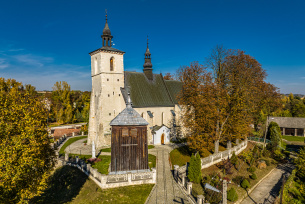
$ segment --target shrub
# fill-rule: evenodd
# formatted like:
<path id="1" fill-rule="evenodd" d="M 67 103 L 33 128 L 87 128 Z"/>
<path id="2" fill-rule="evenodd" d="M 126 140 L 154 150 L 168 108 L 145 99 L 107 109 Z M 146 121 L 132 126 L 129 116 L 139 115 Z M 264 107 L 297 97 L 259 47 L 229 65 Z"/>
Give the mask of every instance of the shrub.
<path id="1" fill-rule="evenodd" d="M 244 179 L 241 184 L 241 187 L 245 189 L 250 188 L 250 185 L 248 180 L 246 179 Z"/>
<path id="2" fill-rule="evenodd" d="M 236 164 L 238 160 L 237 156 L 236 155 L 234 150 L 233 153 L 230 159 L 230 161 L 233 165 L 237 165 Z"/>
<path id="3" fill-rule="evenodd" d="M 243 179 L 244 181 L 244 177 L 242 176 L 237 176 L 233 178 L 232 181 L 238 185 L 240 185 L 242 181 Z"/>
<path id="4" fill-rule="evenodd" d="M 290 156 L 290 152 L 286 150 L 284 151 L 283 152 L 286 157 L 288 157 Z"/>
<path id="5" fill-rule="evenodd" d="M 248 172 L 253 173 L 257 170 L 256 169 L 253 165 L 252 167 L 248 168 Z"/>
<path id="6" fill-rule="evenodd" d="M 212 154 L 206 149 L 205 148 L 201 148 L 199 152 L 201 157 L 204 157 L 202 158 L 207 157 Z"/>
<path id="7" fill-rule="evenodd" d="M 200 183 L 201 179 L 202 179 L 201 172 L 201 161 L 199 153 L 198 155 L 197 153 L 195 157 L 194 154 L 192 154 L 189 167 L 188 170 L 188 178 L 195 183 Z"/>
<path id="8" fill-rule="evenodd" d="M 257 178 L 256 174 L 254 172 L 251 176 L 250 174 L 250 178 L 254 180 L 258 179 Z"/>
<path id="9" fill-rule="evenodd" d="M 267 160 L 265 160 L 267 166 L 270 166 L 271 164 L 270 160 L 265 159 Z"/>
<path id="10" fill-rule="evenodd" d="M 231 187 L 227 193 L 227 199 L 232 202 L 237 201 L 238 200 L 238 196 L 236 191 L 235 188 L 232 187 L 232 189 Z"/>
<path id="11" fill-rule="evenodd" d="M 283 155 L 280 149 L 277 149 L 275 150 L 273 155 L 274 159 L 279 160 L 281 160 L 285 158 L 285 157 L 284 153 Z"/>

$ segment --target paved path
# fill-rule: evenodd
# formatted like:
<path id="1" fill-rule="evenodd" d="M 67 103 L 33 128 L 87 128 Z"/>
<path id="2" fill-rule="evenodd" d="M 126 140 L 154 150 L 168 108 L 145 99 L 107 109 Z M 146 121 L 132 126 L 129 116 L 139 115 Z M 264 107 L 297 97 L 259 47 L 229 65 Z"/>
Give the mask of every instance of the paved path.
<path id="1" fill-rule="evenodd" d="M 293 168 L 291 164 L 286 164 L 281 166 L 276 169 L 269 175 L 252 191 L 248 197 L 241 202 L 241 204 L 254 204 L 252 203 L 259 204 L 272 204 L 275 200 L 275 199 L 279 194 L 282 184 L 283 176 L 288 176 Z"/>
<path id="2" fill-rule="evenodd" d="M 151 196 L 148 200 L 148 204 L 160 204 L 181 203 L 190 203 L 187 197 L 180 189 L 173 179 L 172 174 L 170 167 L 169 160 L 169 152 L 172 149 L 168 146 L 156 146 L 155 148 L 150 151 L 150 153 L 158 155 L 157 156 L 157 183 Z"/>

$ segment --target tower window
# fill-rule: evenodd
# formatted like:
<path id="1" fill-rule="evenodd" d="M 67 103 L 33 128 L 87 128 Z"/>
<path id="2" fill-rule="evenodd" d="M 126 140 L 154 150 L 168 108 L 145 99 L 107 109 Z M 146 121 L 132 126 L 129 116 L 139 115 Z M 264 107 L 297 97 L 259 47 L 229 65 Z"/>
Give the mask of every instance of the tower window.
<path id="1" fill-rule="evenodd" d="M 119 79 L 116 80 L 119 81 Z"/>
<path id="2" fill-rule="evenodd" d="M 110 71 L 114 71 L 114 57 L 111 57 L 110 60 Z"/>
<path id="3" fill-rule="evenodd" d="M 108 94 L 108 97 L 110 97 L 110 94 Z"/>
<path id="4" fill-rule="evenodd" d="M 111 113 L 109 113 L 109 116 L 111 116 Z"/>
<path id="5" fill-rule="evenodd" d="M 120 94 L 119 95 L 120 97 Z"/>
<path id="6" fill-rule="evenodd" d="M 108 77 L 107 80 L 108 81 L 109 81 Z"/>

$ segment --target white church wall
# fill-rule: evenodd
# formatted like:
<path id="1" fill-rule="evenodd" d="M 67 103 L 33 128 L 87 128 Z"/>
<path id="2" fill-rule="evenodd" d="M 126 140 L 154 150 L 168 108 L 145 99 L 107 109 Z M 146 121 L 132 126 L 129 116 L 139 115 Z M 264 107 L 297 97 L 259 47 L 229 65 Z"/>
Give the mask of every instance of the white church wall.
<path id="1" fill-rule="evenodd" d="M 170 142 L 170 129 L 168 127 L 164 126 L 162 126 L 159 130 L 155 131 L 155 134 L 153 136 L 153 144 L 156 145 L 161 145 L 162 142 L 161 141 L 162 134 L 164 134 L 164 144 L 169 144 Z"/>
<path id="2" fill-rule="evenodd" d="M 95 139 L 97 147 L 107 146 L 110 145 L 111 139 L 111 131 L 109 123 L 113 118 L 125 108 L 124 100 L 120 91 L 120 87 L 124 87 L 124 79 L 123 54 L 120 53 L 106 52 L 101 51 L 91 56 L 92 80 L 92 89 L 90 109 L 89 118 L 89 129 L 88 142 L 89 146 Z M 114 61 L 113 63 L 114 67 L 113 71 L 110 71 L 110 60 L 112 57 Z"/>

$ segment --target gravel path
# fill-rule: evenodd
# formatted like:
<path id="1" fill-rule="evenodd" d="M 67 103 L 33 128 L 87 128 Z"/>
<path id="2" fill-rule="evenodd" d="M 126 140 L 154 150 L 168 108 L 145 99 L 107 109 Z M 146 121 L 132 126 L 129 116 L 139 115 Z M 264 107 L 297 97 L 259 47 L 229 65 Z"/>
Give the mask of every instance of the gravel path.
<path id="1" fill-rule="evenodd" d="M 253 204 L 251 203 L 260 204 L 270 204 L 274 203 L 276 197 L 279 196 L 279 192 L 281 188 L 283 179 L 284 176 L 288 177 L 294 167 L 290 164 L 286 164 L 278 167 L 259 184 L 250 194 L 250 195 L 241 202 L 241 204 Z"/>
<path id="2" fill-rule="evenodd" d="M 154 204 L 181 203 L 191 203 L 188 199 L 183 193 L 177 185 L 173 179 L 172 174 L 170 167 L 169 160 L 169 152 L 172 149 L 168 146 L 156 146 L 155 148 L 150 151 L 150 153 L 158 155 L 157 156 L 157 181 L 156 186 L 153 191 L 150 198 L 148 198 L 147 203 L 150 204 Z"/>

